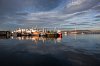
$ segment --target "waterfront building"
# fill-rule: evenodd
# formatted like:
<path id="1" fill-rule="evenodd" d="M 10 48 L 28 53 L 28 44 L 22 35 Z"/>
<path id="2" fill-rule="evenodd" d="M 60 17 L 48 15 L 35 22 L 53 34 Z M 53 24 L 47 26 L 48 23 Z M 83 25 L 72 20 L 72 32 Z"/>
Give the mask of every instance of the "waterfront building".
<path id="1" fill-rule="evenodd" d="M 10 36 L 11 34 L 11 32 L 9 31 L 0 31 L 0 36 Z"/>

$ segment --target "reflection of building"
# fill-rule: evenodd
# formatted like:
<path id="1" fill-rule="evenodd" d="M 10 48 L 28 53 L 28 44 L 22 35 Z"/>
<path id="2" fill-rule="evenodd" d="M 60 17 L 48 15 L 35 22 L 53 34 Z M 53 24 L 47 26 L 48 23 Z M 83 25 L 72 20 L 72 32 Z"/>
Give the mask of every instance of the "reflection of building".
<path id="1" fill-rule="evenodd" d="M 9 39 L 11 37 L 9 36 L 0 36 L 0 39 Z"/>
<path id="2" fill-rule="evenodd" d="M 10 31 L 0 31 L 0 36 L 10 36 L 11 35 Z"/>
<path id="3" fill-rule="evenodd" d="M 53 40 L 59 42 L 61 42 L 62 38 L 60 37 L 56 38 L 54 37 L 50 38 L 52 37 L 49 38 L 45 37 L 33 36 L 23 36 L 19 37 L 16 37 L 16 39 L 21 40 L 31 40 L 36 42 L 41 41 L 44 43 L 45 41 L 49 40 Z"/>

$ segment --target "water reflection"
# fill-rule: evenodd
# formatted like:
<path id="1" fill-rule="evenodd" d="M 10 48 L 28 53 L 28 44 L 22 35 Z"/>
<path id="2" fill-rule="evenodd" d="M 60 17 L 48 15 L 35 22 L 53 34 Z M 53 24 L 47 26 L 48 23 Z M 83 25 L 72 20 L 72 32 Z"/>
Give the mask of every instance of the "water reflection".
<path id="1" fill-rule="evenodd" d="M 4 40 L 7 39 L 13 39 L 11 40 L 16 39 L 20 41 L 23 40 L 29 40 L 37 42 L 42 41 L 43 43 L 48 40 L 54 40 L 55 44 L 57 42 L 61 42 L 62 38 L 63 37 L 45 37 L 33 36 L 21 36 L 17 37 L 13 36 L 0 36 L 0 39 Z"/>
<path id="2" fill-rule="evenodd" d="M 10 36 L 0 36 L 0 39 L 10 39 Z"/>
<path id="3" fill-rule="evenodd" d="M 12 39 L 23 40 L 31 40 L 37 43 L 37 42 L 42 41 L 43 43 L 48 40 L 53 40 L 55 42 L 53 43 L 60 42 L 61 42 L 62 38 L 63 37 L 57 37 L 59 38 L 54 37 L 50 37 L 50 38 L 45 37 L 33 36 L 22 36 L 18 37 L 12 37 Z"/>
<path id="4" fill-rule="evenodd" d="M 100 66 L 100 35 L 66 35 L 68 36 L 63 36 L 63 38 L 57 37 L 59 38 L 53 38 L 55 37 L 49 38 L 45 37 L 31 36 L 27 36 L 15 37 L 13 36 L 8 39 L 6 39 L 0 40 L 0 62 L 1 62 L 0 66 L 4 66 L 4 65 L 9 66 L 7 65 L 18 66 Z M 2 63 L 3 65 L 1 65 Z"/>

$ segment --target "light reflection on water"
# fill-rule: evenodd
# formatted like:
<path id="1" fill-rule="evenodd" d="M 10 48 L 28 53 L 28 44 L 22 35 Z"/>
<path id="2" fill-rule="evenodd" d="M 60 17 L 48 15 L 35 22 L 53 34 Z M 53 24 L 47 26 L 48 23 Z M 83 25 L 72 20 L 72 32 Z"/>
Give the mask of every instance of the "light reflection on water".
<path id="1" fill-rule="evenodd" d="M 60 42 L 61 42 L 62 38 L 60 37 L 56 38 L 54 37 L 48 38 L 44 37 L 32 36 L 24 36 L 20 37 L 14 37 L 16 38 L 12 37 L 12 39 L 25 40 L 31 40 L 36 42 L 41 41 L 44 43 L 45 41 L 49 40 L 53 40 L 55 42 L 53 43 Z"/>
<path id="2" fill-rule="evenodd" d="M 64 36 L 63 34 L 63 38 L 53 38 L 39 37 L 35 36 L 31 37 L 24 37 L 26 36 L 20 37 L 12 37 L 8 39 L 7 37 L 7 39 L 1 38 L 0 43 L 0 61 L 3 63 L 1 64 L 6 63 L 7 63 L 11 65 L 26 65 L 43 66 L 73 66 L 77 65 L 80 66 L 98 66 L 100 65 L 99 61 L 100 63 L 100 37 L 99 33 L 98 35 L 94 34 L 96 35 L 68 35 Z"/>

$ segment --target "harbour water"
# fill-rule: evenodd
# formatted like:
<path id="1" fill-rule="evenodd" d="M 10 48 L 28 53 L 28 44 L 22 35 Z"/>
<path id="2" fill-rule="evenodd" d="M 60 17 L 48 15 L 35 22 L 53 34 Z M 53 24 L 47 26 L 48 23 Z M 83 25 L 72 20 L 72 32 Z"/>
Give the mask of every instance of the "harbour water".
<path id="1" fill-rule="evenodd" d="M 89 34 L 85 35 L 67 35 L 65 36 L 64 34 L 62 38 L 53 38 L 37 37 L 36 36 L 30 37 L 8 37 L 10 38 L 6 37 L 4 39 L 4 37 L 0 39 L 0 66 L 6 66 L 4 65 L 9 66 L 7 65 L 14 66 L 100 66 L 100 35 L 98 34 Z"/>

